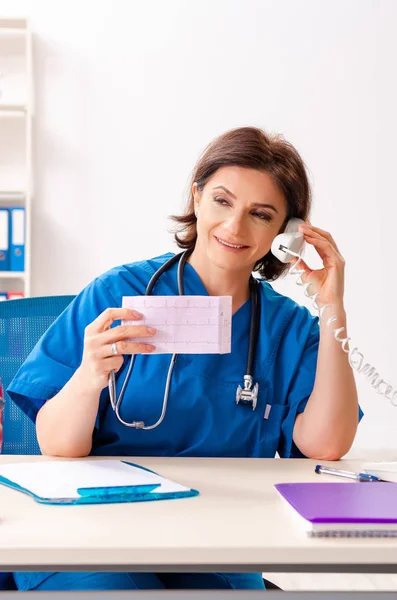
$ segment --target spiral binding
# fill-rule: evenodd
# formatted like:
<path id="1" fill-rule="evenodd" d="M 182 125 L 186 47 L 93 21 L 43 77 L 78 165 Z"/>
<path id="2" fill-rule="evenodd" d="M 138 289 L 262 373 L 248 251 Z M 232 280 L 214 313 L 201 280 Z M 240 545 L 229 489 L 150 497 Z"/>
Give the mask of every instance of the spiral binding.
<path id="1" fill-rule="evenodd" d="M 397 391 L 389 384 L 381 378 L 375 367 L 364 361 L 364 357 L 357 347 L 349 350 L 345 347 L 351 339 L 350 337 L 342 338 L 338 336 L 345 330 L 344 326 L 333 330 L 335 340 L 341 343 L 343 351 L 348 354 L 349 362 L 352 368 L 358 372 L 366 375 L 375 391 L 389 400 L 393 405 L 397 407 Z M 320 308 L 317 303 L 319 292 L 311 295 L 308 288 L 312 285 L 310 282 L 304 283 L 302 277 L 305 273 L 305 269 L 298 269 L 299 264 L 303 259 L 300 255 L 286 249 L 285 252 L 298 258 L 297 262 L 289 268 L 289 274 L 299 276 L 296 280 L 297 285 L 304 287 L 304 292 L 307 297 L 312 300 L 313 308 L 319 312 L 319 319 L 323 318 L 324 313 L 330 305 L 325 305 Z M 329 317 L 326 323 L 328 326 L 337 320 L 337 316 L 334 315 Z"/>
<path id="2" fill-rule="evenodd" d="M 336 530 L 320 531 L 308 531 L 310 537 L 320 538 L 346 538 L 344 537 L 353 538 L 397 538 L 397 530 L 352 530 L 334 529 Z"/>

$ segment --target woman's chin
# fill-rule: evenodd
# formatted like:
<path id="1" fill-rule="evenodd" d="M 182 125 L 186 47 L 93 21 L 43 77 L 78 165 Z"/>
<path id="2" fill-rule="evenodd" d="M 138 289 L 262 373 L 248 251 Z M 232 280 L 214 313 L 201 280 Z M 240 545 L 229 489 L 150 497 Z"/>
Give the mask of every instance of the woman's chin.
<path id="1" fill-rule="evenodd" d="M 224 269 L 230 271 L 238 271 L 242 269 L 247 268 L 247 259 L 244 260 L 242 256 L 237 256 L 230 253 L 219 251 L 217 248 L 216 251 L 209 252 L 209 256 L 210 262 L 220 269 Z"/>

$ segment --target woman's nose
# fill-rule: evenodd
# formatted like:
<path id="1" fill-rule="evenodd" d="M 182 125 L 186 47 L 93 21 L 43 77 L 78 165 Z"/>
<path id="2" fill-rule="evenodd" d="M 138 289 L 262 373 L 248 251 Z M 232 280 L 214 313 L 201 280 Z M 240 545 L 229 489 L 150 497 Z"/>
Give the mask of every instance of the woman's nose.
<path id="1" fill-rule="evenodd" d="M 235 215 L 229 219 L 226 224 L 228 230 L 235 235 L 241 232 L 243 228 L 243 220 L 242 216 L 239 216 Z"/>

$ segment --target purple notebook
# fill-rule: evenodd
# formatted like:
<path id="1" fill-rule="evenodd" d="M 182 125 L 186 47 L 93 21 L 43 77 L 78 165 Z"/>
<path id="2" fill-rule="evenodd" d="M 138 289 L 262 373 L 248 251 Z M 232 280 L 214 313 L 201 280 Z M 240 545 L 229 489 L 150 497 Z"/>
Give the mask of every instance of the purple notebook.
<path id="1" fill-rule="evenodd" d="M 275 485 L 276 489 L 295 510 L 300 517 L 310 535 L 323 536 L 354 536 L 397 537 L 397 483 L 374 482 L 332 483 L 318 483 L 283 483 Z"/>

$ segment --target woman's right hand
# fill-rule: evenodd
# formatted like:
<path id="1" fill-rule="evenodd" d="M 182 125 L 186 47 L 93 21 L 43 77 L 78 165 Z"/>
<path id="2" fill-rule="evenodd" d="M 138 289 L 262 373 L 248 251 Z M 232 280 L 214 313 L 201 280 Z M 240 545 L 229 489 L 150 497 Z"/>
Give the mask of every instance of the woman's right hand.
<path id="1" fill-rule="evenodd" d="M 108 378 L 111 371 L 117 372 L 122 366 L 124 361 L 123 355 L 127 355 L 152 352 L 156 347 L 149 343 L 126 341 L 130 338 L 151 338 L 157 331 L 145 325 L 121 325 L 111 328 L 112 323 L 117 320 L 142 320 L 142 315 L 135 310 L 124 308 L 108 308 L 102 313 L 85 329 L 83 358 L 79 370 L 87 375 L 90 379 L 90 383 L 100 391 L 108 385 Z M 113 352 L 114 346 L 117 350 L 117 356 Z"/>

